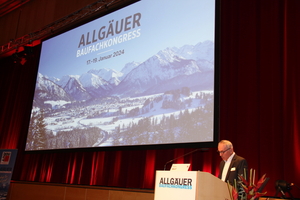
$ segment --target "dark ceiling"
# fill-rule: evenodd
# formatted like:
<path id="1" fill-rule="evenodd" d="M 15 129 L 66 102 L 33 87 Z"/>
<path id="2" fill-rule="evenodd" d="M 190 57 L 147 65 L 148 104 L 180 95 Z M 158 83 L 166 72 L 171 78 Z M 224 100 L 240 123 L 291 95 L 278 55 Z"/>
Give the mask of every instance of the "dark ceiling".
<path id="1" fill-rule="evenodd" d="M 19 7 L 24 4 L 30 1 L 31 0 L 0 0 L 0 17 L 4 16 L 5 15 Z"/>
<path id="2" fill-rule="evenodd" d="M 29 44 L 33 46 L 40 44 L 41 39 L 48 37 L 51 33 L 52 36 L 54 32 L 58 33 L 64 29 L 72 24 L 78 23 L 82 20 L 81 22 L 89 17 L 100 15 L 100 13 L 104 14 L 108 12 L 108 11 L 112 11 L 125 5 L 124 0 L 100 0 L 93 3 L 77 11 L 49 24 L 41 29 L 10 41 L 6 44 L 0 46 L 0 58 L 6 56 L 10 55 L 18 51 L 23 51 L 23 46 Z M 30 2 L 30 0 L 0 0 L 0 18 L 11 12 L 26 3 Z M 130 4 L 139 0 L 125 0 L 126 4 Z"/>

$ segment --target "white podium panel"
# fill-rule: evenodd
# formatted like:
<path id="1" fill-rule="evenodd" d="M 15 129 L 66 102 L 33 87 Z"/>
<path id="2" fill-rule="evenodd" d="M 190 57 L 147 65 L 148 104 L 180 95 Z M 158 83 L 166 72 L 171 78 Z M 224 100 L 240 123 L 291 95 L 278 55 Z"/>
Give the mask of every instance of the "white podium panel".
<path id="1" fill-rule="evenodd" d="M 181 200 L 185 199 L 186 200 L 190 200 L 195 199 L 196 193 L 197 172 L 195 171 L 156 171 L 155 190 L 154 200 Z"/>
<path id="2" fill-rule="evenodd" d="M 155 189 L 154 200 L 216 200 L 230 200 L 231 198 L 230 191 L 231 193 L 231 185 L 230 187 L 224 182 L 218 178 L 207 172 L 193 171 L 156 171 Z"/>

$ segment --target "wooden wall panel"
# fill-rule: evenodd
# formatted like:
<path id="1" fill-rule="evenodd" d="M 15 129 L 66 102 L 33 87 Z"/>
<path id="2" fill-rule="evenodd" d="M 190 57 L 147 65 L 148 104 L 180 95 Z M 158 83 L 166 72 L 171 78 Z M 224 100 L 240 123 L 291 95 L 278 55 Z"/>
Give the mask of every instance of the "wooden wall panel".
<path id="1" fill-rule="evenodd" d="M 64 200 L 65 192 L 65 188 L 63 187 L 46 185 L 28 184 L 11 184 L 10 189 L 8 196 L 8 200 L 42 200 L 40 199 L 47 200 L 54 200 L 52 199 L 59 200 Z"/>
<path id="2" fill-rule="evenodd" d="M 109 199 L 110 191 L 108 190 L 103 190 L 91 189 L 87 189 L 87 191 L 86 200 L 93 200 L 100 199 L 98 200 L 102 199 L 101 200 Z"/>
<path id="3" fill-rule="evenodd" d="M 85 200 L 86 198 L 86 190 L 87 189 L 83 188 L 67 187 L 66 190 L 66 194 L 64 200 Z"/>
<path id="4" fill-rule="evenodd" d="M 10 188 L 8 195 L 7 200 L 54 200 L 52 199 L 59 200 L 117 200 L 154 200 L 154 191 L 152 190 L 128 189 L 120 188 L 112 188 L 91 186 L 75 185 L 57 184 L 43 183 L 21 182 L 12 182 Z"/>

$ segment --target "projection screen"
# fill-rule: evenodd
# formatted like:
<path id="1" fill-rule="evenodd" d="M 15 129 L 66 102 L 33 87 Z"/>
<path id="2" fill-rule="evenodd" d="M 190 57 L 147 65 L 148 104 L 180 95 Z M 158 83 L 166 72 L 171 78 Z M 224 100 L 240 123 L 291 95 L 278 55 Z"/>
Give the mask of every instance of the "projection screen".
<path id="1" fill-rule="evenodd" d="M 212 143 L 215 138 L 215 124 L 214 120 L 216 116 L 215 101 L 215 0 L 187 0 L 183 1 L 165 0 L 142 0 L 44 41 L 42 45 L 26 145 L 26 151 L 79 148 L 120 147 L 131 146 Z"/>

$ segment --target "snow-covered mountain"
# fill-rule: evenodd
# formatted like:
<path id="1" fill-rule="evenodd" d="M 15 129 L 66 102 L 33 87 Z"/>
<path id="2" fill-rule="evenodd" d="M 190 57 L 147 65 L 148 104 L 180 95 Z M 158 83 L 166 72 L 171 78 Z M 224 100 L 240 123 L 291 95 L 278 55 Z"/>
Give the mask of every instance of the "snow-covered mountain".
<path id="1" fill-rule="evenodd" d="M 115 94 L 129 95 L 137 95 L 143 93 L 150 88 L 160 84 L 165 81 L 170 80 L 176 77 L 183 76 L 187 76 L 191 75 L 195 73 L 201 72 L 200 69 L 195 60 L 191 59 L 186 59 L 180 56 L 175 52 L 169 48 L 164 50 L 153 56 L 137 67 L 132 70 L 123 80 L 114 91 Z"/>
<path id="2" fill-rule="evenodd" d="M 69 101 L 72 99 L 68 93 L 61 87 L 46 77 L 39 73 L 38 74 L 36 83 L 35 94 L 35 98 L 41 101 L 52 100 L 62 100 Z"/>
<path id="3" fill-rule="evenodd" d="M 199 42 L 198 44 L 194 45 L 184 45 L 183 47 L 179 48 L 173 48 L 173 52 L 174 51 L 179 55 L 187 59 L 192 59 L 196 61 L 201 71 L 212 70 L 214 67 L 214 43 L 211 41 L 206 41 L 204 42 Z"/>
<path id="4" fill-rule="evenodd" d="M 88 73 L 97 75 L 98 76 L 108 82 L 113 85 L 118 85 L 120 83 L 120 79 L 123 75 L 123 73 L 119 71 L 112 69 L 108 69 L 104 68 L 104 69 L 97 70 L 95 69 L 89 70 Z"/>
<path id="5" fill-rule="evenodd" d="M 85 73 L 80 76 L 79 81 L 82 84 L 86 91 L 89 91 L 90 94 L 95 97 L 100 97 L 108 94 L 108 92 L 112 90 L 114 85 L 111 84 L 99 76 L 96 75 L 92 73 Z"/>
<path id="6" fill-rule="evenodd" d="M 135 68 L 141 63 L 138 62 L 129 62 L 131 63 L 127 63 L 123 68 L 121 71 L 123 74 L 123 75 L 122 79 Z"/>
<path id="7" fill-rule="evenodd" d="M 155 94 L 159 93 L 163 93 L 166 91 L 174 90 L 174 88 L 188 87 L 192 90 L 213 90 L 214 85 L 213 81 L 214 73 L 213 71 L 207 71 L 205 72 L 198 72 L 191 75 L 183 75 L 175 77 L 169 80 L 165 80 L 160 83 L 160 84 L 152 86 L 142 93 L 142 95 Z"/>
<path id="8" fill-rule="evenodd" d="M 63 89 L 71 96 L 76 100 L 78 101 L 87 100 L 92 98 L 92 95 L 88 93 L 90 92 L 86 90 L 80 82 L 78 78 L 74 77 L 70 77 L 67 83 L 66 84 Z"/>
<path id="9" fill-rule="evenodd" d="M 81 76 L 77 75 L 67 75 L 63 76 L 61 79 L 55 78 L 51 78 L 51 80 L 55 80 L 55 84 L 56 83 L 63 88 L 65 87 L 69 80 L 69 79 L 73 78 L 77 79 Z"/>
<path id="10" fill-rule="evenodd" d="M 79 101 L 108 96 L 109 95 L 133 96 L 140 95 L 152 94 L 186 86 L 197 89 L 210 89 L 213 85 L 214 59 L 214 43 L 210 40 L 193 45 L 186 45 L 180 48 L 173 47 L 162 50 L 145 61 L 141 63 L 133 62 L 126 64 L 120 72 L 114 69 L 92 69 L 81 75 L 67 75 L 58 80 L 52 77 L 52 81 L 40 74 L 37 80 L 36 97 L 42 102 L 46 100 L 75 100 Z"/>

